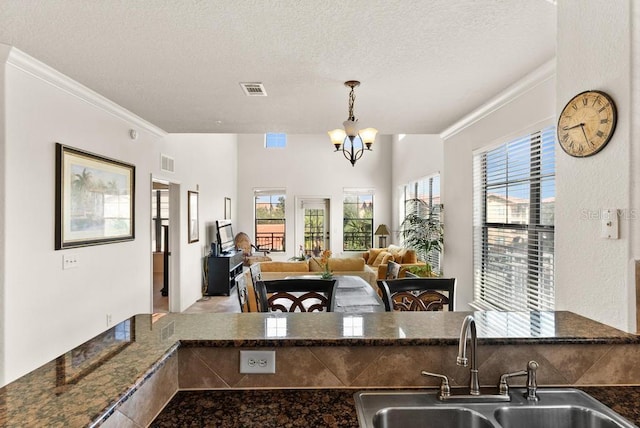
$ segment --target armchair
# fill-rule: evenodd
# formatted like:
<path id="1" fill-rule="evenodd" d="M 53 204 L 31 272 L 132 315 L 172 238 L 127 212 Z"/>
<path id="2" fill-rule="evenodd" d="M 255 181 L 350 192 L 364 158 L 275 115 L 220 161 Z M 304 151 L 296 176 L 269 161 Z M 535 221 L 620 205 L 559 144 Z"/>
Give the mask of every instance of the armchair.
<path id="1" fill-rule="evenodd" d="M 262 250 L 252 243 L 248 235 L 244 232 L 240 232 L 235 236 L 234 241 L 235 245 L 238 250 L 243 252 L 244 258 L 243 264 L 246 266 L 251 266 L 252 264 L 264 261 L 271 261 L 271 258 L 267 256 L 270 250 Z M 263 253 L 263 255 L 257 255 L 253 253 L 254 248 L 257 253 L 259 251 Z"/>

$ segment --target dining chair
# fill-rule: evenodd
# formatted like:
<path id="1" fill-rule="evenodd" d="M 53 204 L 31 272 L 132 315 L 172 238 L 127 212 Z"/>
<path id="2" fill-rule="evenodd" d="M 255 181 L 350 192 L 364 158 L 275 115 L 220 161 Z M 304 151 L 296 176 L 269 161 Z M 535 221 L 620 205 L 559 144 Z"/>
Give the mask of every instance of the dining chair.
<path id="1" fill-rule="evenodd" d="M 247 284 L 245 276 L 246 275 L 242 274 L 237 276 L 235 280 L 236 284 L 236 288 L 241 312 L 251 312 L 249 305 Z"/>
<path id="2" fill-rule="evenodd" d="M 261 270 L 260 263 L 254 263 L 249 268 L 252 281 L 252 285 L 255 299 L 256 301 L 256 305 L 257 311 L 260 311 L 260 307 L 258 294 L 257 289 L 257 283 L 262 280 L 262 274 Z"/>
<path id="3" fill-rule="evenodd" d="M 262 312 L 333 312 L 336 282 L 335 278 L 330 280 L 311 278 L 298 279 L 283 279 L 263 281 L 258 279 L 255 292 L 258 310 Z"/>
<path id="4" fill-rule="evenodd" d="M 454 297 L 456 278 L 438 278 L 429 277 L 425 278 L 405 278 L 401 279 L 380 281 L 379 284 L 382 294 L 382 298 L 386 311 L 441 311 L 445 309 L 445 305 L 449 312 L 454 310 Z"/>

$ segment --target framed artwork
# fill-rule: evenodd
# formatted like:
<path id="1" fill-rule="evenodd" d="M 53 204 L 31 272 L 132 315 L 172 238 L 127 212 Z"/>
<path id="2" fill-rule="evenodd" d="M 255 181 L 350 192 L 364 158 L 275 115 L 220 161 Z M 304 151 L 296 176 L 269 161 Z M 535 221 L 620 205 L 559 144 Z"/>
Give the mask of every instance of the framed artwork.
<path id="1" fill-rule="evenodd" d="M 135 225 L 135 166 L 130 164 L 108 158 L 56 143 L 55 249 L 60 250 L 68 248 L 105 244 L 135 239 L 134 229 Z"/>
<path id="2" fill-rule="evenodd" d="M 66 353 L 56 359 L 56 383 L 58 387 L 76 383 L 104 363 L 123 350 L 135 340 L 135 318 L 130 318 L 113 327 L 81 345 Z"/>
<path id="3" fill-rule="evenodd" d="M 230 220 L 231 218 L 231 199 L 227 197 L 225 197 L 224 200 L 224 219 L 226 219 Z"/>
<path id="4" fill-rule="evenodd" d="M 199 232 L 198 209 L 198 192 L 192 191 L 188 191 L 188 243 L 199 242 Z"/>

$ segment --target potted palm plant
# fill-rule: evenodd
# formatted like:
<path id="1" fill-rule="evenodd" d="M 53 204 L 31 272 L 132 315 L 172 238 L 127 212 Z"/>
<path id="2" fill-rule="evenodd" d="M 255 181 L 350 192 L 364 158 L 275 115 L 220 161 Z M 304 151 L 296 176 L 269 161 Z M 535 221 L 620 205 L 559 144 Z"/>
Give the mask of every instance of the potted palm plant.
<path id="1" fill-rule="evenodd" d="M 432 267 L 428 261 L 428 255 L 433 251 L 442 252 L 444 240 L 444 231 L 438 215 L 435 211 L 436 207 L 430 206 L 421 199 L 409 199 L 406 204 L 407 212 L 404 219 L 401 224 L 400 232 L 404 246 L 414 249 L 419 259 L 425 261 L 426 266 L 417 266 L 408 268 L 407 270 L 418 276 L 433 276 Z"/>

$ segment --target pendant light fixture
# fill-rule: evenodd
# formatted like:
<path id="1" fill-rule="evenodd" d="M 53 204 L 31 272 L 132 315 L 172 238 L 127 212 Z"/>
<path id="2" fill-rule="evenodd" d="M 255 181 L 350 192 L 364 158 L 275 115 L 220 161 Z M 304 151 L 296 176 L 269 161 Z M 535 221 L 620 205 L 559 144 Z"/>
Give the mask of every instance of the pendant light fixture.
<path id="1" fill-rule="evenodd" d="M 354 88 L 360 85 L 360 81 L 351 80 L 345 82 L 344 85 L 350 88 L 348 105 L 348 118 L 343 124 L 344 129 L 337 129 L 328 132 L 330 138 L 336 152 L 341 151 L 346 159 L 354 166 L 357 160 L 361 158 L 365 150 L 370 151 L 378 131 L 373 128 L 368 128 L 360 130 L 357 129 L 357 119 L 355 119 L 353 111 L 354 107 L 355 95 Z"/>

